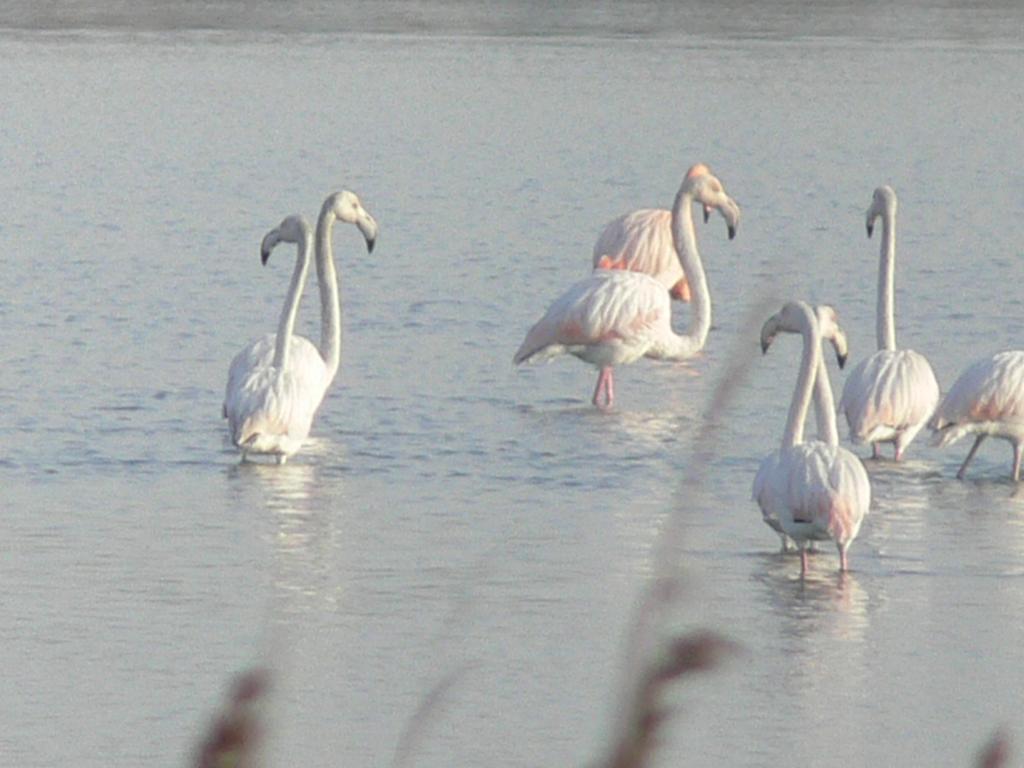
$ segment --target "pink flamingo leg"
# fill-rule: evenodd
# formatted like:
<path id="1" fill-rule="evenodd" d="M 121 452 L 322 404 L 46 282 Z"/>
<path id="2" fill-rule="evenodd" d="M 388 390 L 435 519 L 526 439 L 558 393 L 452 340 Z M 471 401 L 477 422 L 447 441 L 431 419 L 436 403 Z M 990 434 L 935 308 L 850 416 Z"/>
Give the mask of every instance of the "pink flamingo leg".
<path id="1" fill-rule="evenodd" d="M 1014 453 L 1012 473 L 1012 478 L 1014 482 L 1020 481 L 1020 474 L 1022 459 L 1022 449 L 1024 449 L 1024 444 L 1020 443 L 1014 443 Z"/>
<path id="2" fill-rule="evenodd" d="M 876 460 L 880 458 L 880 451 L 878 443 L 872 443 L 872 454 L 871 458 Z"/>
<path id="3" fill-rule="evenodd" d="M 801 577 L 805 576 L 807 572 L 808 560 L 806 547 L 802 546 L 800 551 L 801 559 Z"/>
<path id="4" fill-rule="evenodd" d="M 601 409 L 607 409 L 612 405 L 613 395 L 612 366 L 604 366 L 600 370 L 596 386 L 593 394 L 592 401 L 593 405 Z"/>
<path id="5" fill-rule="evenodd" d="M 839 550 L 840 566 L 840 571 L 844 572 L 848 571 L 848 562 L 846 549 L 841 546 L 837 549 Z"/>

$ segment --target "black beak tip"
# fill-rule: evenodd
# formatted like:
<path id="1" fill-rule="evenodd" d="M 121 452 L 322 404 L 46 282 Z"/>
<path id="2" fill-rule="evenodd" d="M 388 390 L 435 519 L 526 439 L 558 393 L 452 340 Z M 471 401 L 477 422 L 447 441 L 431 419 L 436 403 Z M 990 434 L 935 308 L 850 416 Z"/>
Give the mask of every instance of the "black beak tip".
<path id="1" fill-rule="evenodd" d="M 372 253 L 374 249 L 375 243 L 375 239 L 369 239 L 366 241 L 368 253 Z"/>
<path id="2" fill-rule="evenodd" d="M 766 342 L 761 342 L 761 348 L 762 354 L 766 354 L 769 348 L 769 344 Z"/>
<path id="3" fill-rule="evenodd" d="M 706 207 L 703 211 L 703 217 L 704 223 L 708 223 L 710 216 L 710 212 Z"/>
<path id="4" fill-rule="evenodd" d="M 731 225 L 728 228 L 728 240 L 734 240 L 736 233 L 736 227 Z"/>
<path id="5" fill-rule="evenodd" d="M 843 369 L 847 360 L 847 355 L 838 355 L 837 358 L 838 365 L 840 369 Z"/>
<path id="6" fill-rule="evenodd" d="M 270 253 L 271 252 L 267 251 L 261 250 L 261 264 L 265 267 L 269 259 Z"/>
<path id="7" fill-rule="evenodd" d="M 866 225 L 866 229 L 868 238 L 872 237 L 873 231 L 873 225 L 869 223 L 869 224 Z"/>

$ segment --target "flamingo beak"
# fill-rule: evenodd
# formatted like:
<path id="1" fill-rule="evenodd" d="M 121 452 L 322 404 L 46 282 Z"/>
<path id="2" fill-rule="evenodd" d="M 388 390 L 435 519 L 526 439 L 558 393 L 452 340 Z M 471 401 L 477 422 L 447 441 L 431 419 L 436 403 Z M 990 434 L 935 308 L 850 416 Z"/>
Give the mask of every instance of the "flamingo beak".
<path id="1" fill-rule="evenodd" d="M 736 233 L 736 227 L 733 225 L 728 225 L 728 240 L 734 240 Z"/>
<path id="2" fill-rule="evenodd" d="M 710 206 L 704 205 L 703 208 L 703 218 L 705 225 L 709 221 L 711 210 Z"/>
<path id="3" fill-rule="evenodd" d="M 866 225 L 866 229 L 868 238 L 871 238 L 873 233 L 873 222 L 868 222 Z"/>

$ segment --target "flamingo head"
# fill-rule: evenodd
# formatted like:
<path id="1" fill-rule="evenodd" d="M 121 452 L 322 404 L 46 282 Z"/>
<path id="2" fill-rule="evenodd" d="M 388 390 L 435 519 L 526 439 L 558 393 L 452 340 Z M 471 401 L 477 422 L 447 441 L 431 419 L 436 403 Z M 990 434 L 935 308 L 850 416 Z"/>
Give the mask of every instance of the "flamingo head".
<path id="1" fill-rule="evenodd" d="M 875 220 L 879 217 L 887 214 L 891 217 L 895 216 L 897 208 L 897 198 L 894 189 L 888 185 L 883 185 L 874 190 L 872 202 L 867 211 L 866 216 L 866 228 L 868 237 L 872 236 Z"/>
<path id="2" fill-rule="evenodd" d="M 294 214 L 285 218 L 280 224 L 265 235 L 261 243 L 261 263 L 265 266 L 274 247 L 281 242 L 300 243 L 311 237 L 311 227 L 303 215 Z"/>
<path id="3" fill-rule="evenodd" d="M 372 215 L 362 206 L 361 202 L 356 194 L 346 189 L 332 194 L 325 200 L 323 208 L 328 211 L 337 219 L 346 223 L 354 224 L 360 230 L 366 242 L 368 251 L 372 253 L 378 231 L 378 226 Z"/>
<path id="4" fill-rule="evenodd" d="M 762 352 L 765 354 L 779 332 L 800 333 L 809 325 L 812 327 L 817 326 L 817 312 L 804 302 L 800 301 L 786 303 L 780 311 L 768 318 L 762 326 L 760 339 Z M 845 335 L 842 335 L 842 345 L 845 349 Z"/>
<path id="5" fill-rule="evenodd" d="M 839 324 L 838 314 L 834 307 L 827 305 L 817 305 L 815 310 L 822 338 L 829 341 L 833 346 L 836 356 L 838 365 L 840 369 L 844 368 L 848 355 L 847 337 Z"/>
<path id="6" fill-rule="evenodd" d="M 735 237 L 740 217 L 740 209 L 736 202 L 726 193 L 720 180 L 710 172 L 706 165 L 697 164 L 689 170 L 684 181 L 684 186 L 692 189 L 695 201 L 699 202 L 703 207 L 706 221 L 711 209 L 717 209 L 727 223 L 729 240 Z"/>
<path id="7" fill-rule="evenodd" d="M 696 163 L 688 169 L 685 178 L 689 179 L 704 175 L 711 175 L 711 170 L 705 163 Z M 702 206 L 704 224 L 708 222 L 712 208 L 706 204 Z"/>

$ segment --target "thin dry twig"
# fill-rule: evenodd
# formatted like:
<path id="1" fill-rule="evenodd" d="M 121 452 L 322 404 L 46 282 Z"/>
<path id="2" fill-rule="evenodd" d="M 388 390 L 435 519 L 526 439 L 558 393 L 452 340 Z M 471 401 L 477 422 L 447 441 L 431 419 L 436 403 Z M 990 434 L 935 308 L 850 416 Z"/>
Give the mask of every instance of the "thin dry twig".
<path id="1" fill-rule="evenodd" d="M 239 675 L 234 682 L 229 700 L 221 712 L 213 720 L 196 754 L 194 768 L 255 768 L 264 729 L 260 709 L 269 689 L 270 673 L 264 668 L 254 668 Z"/>
<path id="2" fill-rule="evenodd" d="M 467 665 L 450 672 L 435 684 L 421 700 L 416 710 L 408 720 L 398 741 L 392 762 L 392 767 L 397 768 L 409 764 L 412 754 L 429 722 L 439 715 L 443 707 L 443 700 L 449 692 L 461 679 L 468 670 Z"/>
<path id="3" fill-rule="evenodd" d="M 624 706 L 620 710 L 620 735 L 601 765 L 605 768 L 640 768 L 647 765 L 657 745 L 659 733 L 672 712 L 662 701 L 666 687 L 688 675 L 711 669 L 738 649 L 737 645 L 718 633 L 702 630 L 671 639 L 657 652 L 657 635 L 671 606 L 681 591 L 681 579 L 678 567 L 683 525 L 681 503 L 677 505 L 655 544 L 653 575 L 640 597 L 626 648 L 627 662 L 636 660 L 628 675 L 631 682 Z M 692 461 L 681 484 L 691 505 L 699 504 L 703 491 L 703 479 L 713 458 L 722 415 L 749 374 L 754 353 L 750 338 L 741 335 L 734 342 L 691 446 Z M 755 303 L 740 330 L 756 326 L 759 317 L 765 313 L 769 303 L 766 299 Z"/>

